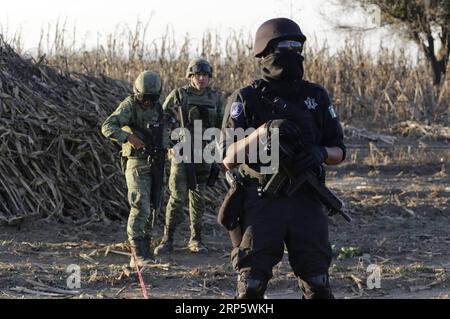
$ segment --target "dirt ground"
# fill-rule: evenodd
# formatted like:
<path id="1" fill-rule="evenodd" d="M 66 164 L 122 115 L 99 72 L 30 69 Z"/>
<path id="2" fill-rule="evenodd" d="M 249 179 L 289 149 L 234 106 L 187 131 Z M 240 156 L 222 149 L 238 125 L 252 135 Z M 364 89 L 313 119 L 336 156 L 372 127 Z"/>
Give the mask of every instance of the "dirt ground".
<path id="1" fill-rule="evenodd" d="M 448 147 L 438 161 L 421 164 L 401 163 L 375 164 L 374 153 L 366 157 L 355 151 L 350 152 L 347 164 L 331 170 L 328 175 L 328 185 L 344 199 L 353 221 L 350 225 L 340 216 L 330 217 L 330 239 L 335 255 L 330 270 L 332 290 L 337 298 L 450 298 L 450 283 L 448 277 L 450 269 L 450 206 L 450 178 L 447 171 Z M 0 298 L 143 298 L 136 271 L 127 267 L 129 259 L 125 234 L 125 222 L 85 221 L 73 224 L 62 224 L 55 221 L 29 220 L 19 225 L 0 226 Z M 188 225 L 184 223 L 176 237 L 175 250 L 169 257 L 157 260 L 143 269 L 143 276 L 150 298 L 233 298 L 236 276 L 230 265 L 230 245 L 226 233 L 215 223 L 214 208 L 209 212 L 205 217 L 205 240 L 211 251 L 207 254 L 192 254 L 186 248 L 188 236 Z M 267 288 L 267 298 L 297 299 L 301 296 L 295 277 L 291 271 L 285 254 L 284 259 L 274 268 L 274 277 Z M 81 287 L 75 290 L 67 288 L 67 267 L 72 264 L 79 265 L 81 269 Z M 381 269 L 380 288 L 369 289 L 367 278 L 373 273 L 367 271 L 368 264 L 375 264 Z M 161 222 L 155 229 L 156 240 L 161 237 Z"/>

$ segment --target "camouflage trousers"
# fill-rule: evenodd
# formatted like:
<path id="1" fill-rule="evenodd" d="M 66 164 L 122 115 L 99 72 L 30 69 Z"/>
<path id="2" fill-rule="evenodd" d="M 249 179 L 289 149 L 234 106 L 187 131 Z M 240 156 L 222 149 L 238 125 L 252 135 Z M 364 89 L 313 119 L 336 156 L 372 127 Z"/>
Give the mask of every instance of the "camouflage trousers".
<path id="1" fill-rule="evenodd" d="M 206 183 L 209 172 L 209 164 L 196 164 L 197 186 L 196 190 L 189 190 L 187 184 L 187 176 L 186 169 L 183 163 L 177 164 L 173 159 L 171 165 L 169 181 L 170 198 L 169 198 L 166 209 L 166 216 L 165 227 L 168 229 L 173 229 L 184 220 L 183 210 L 188 200 L 191 235 L 192 238 L 196 238 L 201 229 L 203 216 L 205 209 L 205 200 L 203 196 L 206 188 Z"/>
<path id="2" fill-rule="evenodd" d="M 146 159 L 134 158 L 129 158 L 127 161 L 125 174 L 128 191 L 128 199 L 130 206 L 130 212 L 127 225 L 127 234 L 129 242 L 133 244 L 135 239 L 148 239 L 151 237 L 152 223 L 152 213 L 151 196 L 152 178 L 151 165 L 149 165 Z"/>

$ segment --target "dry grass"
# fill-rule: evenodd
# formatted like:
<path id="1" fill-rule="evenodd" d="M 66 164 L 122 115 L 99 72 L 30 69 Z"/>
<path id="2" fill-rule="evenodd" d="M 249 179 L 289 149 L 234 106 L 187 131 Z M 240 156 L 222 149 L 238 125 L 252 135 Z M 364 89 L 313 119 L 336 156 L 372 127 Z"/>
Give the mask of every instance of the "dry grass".
<path id="1" fill-rule="evenodd" d="M 183 41 L 177 43 L 173 34 L 169 30 L 161 38 L 151 39 L 149 34 L 148 23 L 138 22 L 134 28 L 126 26 L 117 28 L 115 32 L 106 36 L 104 40 L 99 39 L 96 46 L 90 49 L 84 44 L 78 44 L 71 40 L 75 38 L 76 30 L 67 30 L 66 23 L 59 22 L 54 26 L 50 26 L 42 32 L 37 55 L 46 59 L 50 65 L 69 72 L 80 72 L 95 76 L 104 75 L 131 83 L 143 69 L 153 69 L 158 71 L 165 80 L 164 93 L 186 82 L 184 75 L 189 59 L 196 55 L 203 55 L 212 62 L 215 72 L 214 85 L 228 94 L 248 83 L 259 74 L 257 62 L 251 55 L 253 40 L 251 35 L 239 31 L 224 39 L 216 32 L 206 32 L 196 48 L 191 38 L 185 37 Z M 400 121 L 413 120 L 425 123 L 439 123 L 447 125 L 450 117 L 450 91 L 448 78 L 440 88 L 433 87 L 432 79 L 424 60 L 418 57 L 416 61 L 411 61 L 402 50 L 397 51 L 380 48 L 378 57 L 373 55 L 363 48 L 362 39 L 347 40 L 343 49 L 333 55 L 326 45 L 322 47 L 306 47 L 306 77 L 312 81 L 322 84 L 328 89 L 343 121 L 358 126 L 378 128 L 387 128 L 392 124 Z M 11 41 L 16 49 L 23 50 L 20 34 L 16 34 Z"/>

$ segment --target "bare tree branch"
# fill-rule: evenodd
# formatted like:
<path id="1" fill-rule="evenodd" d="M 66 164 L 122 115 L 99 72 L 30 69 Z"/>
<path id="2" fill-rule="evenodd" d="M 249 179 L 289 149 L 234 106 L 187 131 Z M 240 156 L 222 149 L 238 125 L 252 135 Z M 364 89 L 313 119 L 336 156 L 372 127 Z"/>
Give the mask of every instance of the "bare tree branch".
<path id="1" fill-rule="evenodd" d="M 435 85 L 440 85 L 443 81 L 445 75 L 450 54 L 450 38 L 448 28 L 450 24 L 450 0 L 413 0 L 409 1 L 405 0 L 358 0 L 354 1 L 344 0 L 337 1 L 345 8 L 349 8 L 377 6 L 380 10 L 382 25 L 389 25 L 401 35 L 413 41 L 423 50 L 432 71 Z M 338 25 L 337 29 L 360 31 L 361 32 L 373 30 L 375 28 L 353 27 L 350 25 Z"/>

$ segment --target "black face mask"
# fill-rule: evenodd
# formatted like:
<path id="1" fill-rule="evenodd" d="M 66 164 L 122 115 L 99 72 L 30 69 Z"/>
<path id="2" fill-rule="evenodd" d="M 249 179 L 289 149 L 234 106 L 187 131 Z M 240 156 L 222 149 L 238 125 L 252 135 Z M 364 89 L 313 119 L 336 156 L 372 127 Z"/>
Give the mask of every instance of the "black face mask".
<path id="1" fill-rule="evenodd" d="M 139 101 L 144 105 L 146 106 L 150 106 L 157 102 L 159 100 L 160 94 L 137 94 L 136 96 L 138 100 Z"/>
<path id="2" fill-rule="evenodd" d="M 296 52 L 292 51 L 282 52 L 272 53 L 262 58 L 260 63 L 262 67 L 263 79 L 267 81 L 289 81 L 302 80 L 304 71 L 303 67 L 303 63 L 304 57 L 300 54 Z"/>

